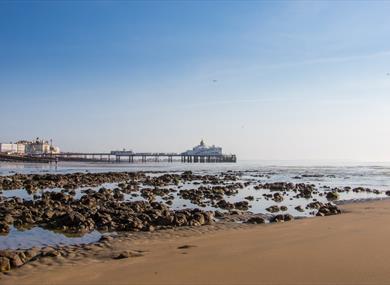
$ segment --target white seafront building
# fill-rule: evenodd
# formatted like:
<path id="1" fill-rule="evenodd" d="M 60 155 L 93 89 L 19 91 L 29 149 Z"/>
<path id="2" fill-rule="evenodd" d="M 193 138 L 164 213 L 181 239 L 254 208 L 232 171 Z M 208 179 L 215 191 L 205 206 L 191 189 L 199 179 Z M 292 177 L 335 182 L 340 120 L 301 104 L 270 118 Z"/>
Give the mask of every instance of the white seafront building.
<path id="1" fill-rule="evenodd" d="M 211 156 L 222 155 L 222 148 L 214 145 L 210 146 L 208 146 L 205 144 L 203 139 L 202 139 L 199 145 L 195 146 L 192 150 L 188 150 L 182 153 L 182 155 L 201 156 Z"/>
<path id="2" fill-rule="evenodd" d="M 0 153 L 13 154 L 17 154 L 21 155 L 25 154 L 25 151 L 26 147 L 24 143 L 19 143 L 19 142 L 17 143 L 0 143 Z"/>
<path id="3" fill-rule="evenodd" d="M 0 143 L 0 153 L 17 153 L 18 149 L 18 148 L 17 144 L 11 143 Z"/>
<path id="4" fill-rule="evenodd" d="M 60 149 L 54 146 L 47 141 L 38 139 L 31 141 L 27 141 L 23 140 L 16 143 L 0 143 L 0 153 L 10 154 L 27 155 L 53 154 L 59 153 Z"/>

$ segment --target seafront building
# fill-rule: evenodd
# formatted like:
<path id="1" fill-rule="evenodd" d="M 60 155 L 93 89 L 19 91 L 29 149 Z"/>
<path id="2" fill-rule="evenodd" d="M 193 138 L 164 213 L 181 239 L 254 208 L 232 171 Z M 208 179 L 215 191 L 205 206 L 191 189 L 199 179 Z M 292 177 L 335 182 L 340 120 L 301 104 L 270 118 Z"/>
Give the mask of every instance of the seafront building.
<path id="1" fill-rule="evenodd" d="M 34 155 L 51 154 L 55 154 L 60 153 L 60 149 L 58 147 L 54 146 L 48 141 L 37 138 L 36 140 L 30 141 L 22 140 L 15 143 L 0 143 L 0 153 L 10 154 L 23 155 Z"/>
<path id="2" fill-rule="evenodd" d="M 195 146 L 192 150 L 188 150 L 182 153 L 183 155 L 196 156 L 209 156 L 222 155 L 222 148 L 220 147 L 216 147 L 215 145 L 209 146 L 206 145 L 203 139 L 202 139 L 199 145 Z"/>
<path id="3" fill-rule="evenodd" d="M 18 150 L 17 145 L 18 144 L 10 143 L 0 143 L 0 153 L 17 153 Z"/>

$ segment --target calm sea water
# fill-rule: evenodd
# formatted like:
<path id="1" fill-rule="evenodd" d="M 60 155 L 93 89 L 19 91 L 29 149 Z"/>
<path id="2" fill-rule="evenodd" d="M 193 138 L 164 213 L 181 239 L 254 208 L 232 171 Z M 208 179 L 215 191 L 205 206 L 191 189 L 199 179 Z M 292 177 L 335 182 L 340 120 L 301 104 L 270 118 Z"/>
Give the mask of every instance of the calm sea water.
<path id="1" fill-rule="evenodd" d="M 194 163 L 190 164 L 178 163 L 167 163 L 163 162 L 155 163 L 136 163 L 132 164 L 124 163 L 73 163 L 65 162 L 59 163 L 57 167 L 53 164 L 10 163 L 0 162 L 0 175 L 10 175 L 16 173 L 57 173 L 90 172 L 127 171 L 148 171 L 170 172 L 190 170 L 197 173 L 205 173 L 216 174 L 225 171 L 243 171 L 248 172 L 255 171 L 259 173 L 272 173 L 272 180 L 279 181 L 291 181 L 293 177 L 300 175 L 323 175 L 323 177 L 310 177 L 304 178 L 299 182 L 317 182 L 330 183 L 329 186 L 359 186 L 380 189 L 390 188 L 390 162 L 386 163 L 369 163 L 343 162 L 299 161 L 240 161 L 237 163 L 224 163 L 208 164 Z"/>

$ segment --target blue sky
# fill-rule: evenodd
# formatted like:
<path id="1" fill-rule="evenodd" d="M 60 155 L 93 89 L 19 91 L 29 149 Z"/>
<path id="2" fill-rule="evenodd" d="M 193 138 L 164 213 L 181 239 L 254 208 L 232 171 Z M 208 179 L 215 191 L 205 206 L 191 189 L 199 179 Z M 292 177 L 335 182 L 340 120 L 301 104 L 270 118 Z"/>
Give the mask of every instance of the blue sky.
<path id="1" fill-rule="evenodd" d="M 1 1 L 0 6 L 0 97 L 1 107 L 0 141 L 8 141 L 39 136 L 53 139 L 64 151 L 106 151 L 125 147 L 138 151 L 182 151 L 194 145 L 203 137 L 210 144 L 221 145 L 226 152 L 237 153 L 242 159 L 324 159 L 378 161 L 390 161 L 390 54 L 390 2 L 383 1 L 261 1 L 151 1 L 145 2 L 113 1 Z"/>

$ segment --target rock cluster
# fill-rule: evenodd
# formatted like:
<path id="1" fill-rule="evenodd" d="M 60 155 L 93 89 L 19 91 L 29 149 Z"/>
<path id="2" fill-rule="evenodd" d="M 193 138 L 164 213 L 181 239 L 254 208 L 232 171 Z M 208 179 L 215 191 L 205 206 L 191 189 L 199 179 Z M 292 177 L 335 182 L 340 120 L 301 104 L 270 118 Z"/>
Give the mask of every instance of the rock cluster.
<path id="1" fill-rule="evenodd" d="M 273 223 L 285 222 L 290 221 L 294 219 L 292 215 L 288 214 L 279 214 L 275 216 L 273 216 L 270 220 L 270 222 Z"/>
<path id="2" fill-rule="evenodd" d="M 39 189 L 54 188 L 74 189 L 78 187 L 87 187 L 98 186 L 104 183 L 109 183 L 145 178 L 145 174 L 141 173 L 121 172 L 108 172 L 106 173 L 82 173 L 60 174 L 17 174 L 9 176 L 0 176 L 0 190 L 10 190 L 23 188 L 32 193 Z"/>
<path id="3" fill-rule="evenodd" d="M 22 249 L 12 250 L 0 250 L 0 272 L 7 272 L 15 268 L 20 267 L 29 262 L 40 258 L 49 257 L 66 257 L 75 256 L 77 252 L 89 250 L 94 247 L 102 247 L 107 246 L 107 242 L 112 240 L 112 237 L 104 235 L 100 240 L 92 245 L 90 244 L 70 245 L 54 246 L 48 246 L 40 248 L 34 247 L 26 250 Z"/>
<path id="4" fill-rule="evenodd" d="M 296 184 L 288 182 L 272 182 L 274 183 L 269 183 L 259 184 L 253 187 L 257 190 L 264 189 L 268 189 L 271 191 L 277 191 L 282 192 L 285 194 L 290 191 L 296 192 L 297 193 L 296 198 L 307 198 L 307 199 L 311 198 L 313 193 L 319 193 L 315 190 L 315 186 L 311 184 L 307 184 L 301 183 Z M 275 200 L 275 194 L 273 198 L 276 202 L 276 199 L 280 199 L 279 195 Z"/>
<path id="5" fill-rule="evenodd" d="M 10 190 L 23 188 L 32 193 L 39 189 L 54 188 L 74 189 L 78 187 L 96 187 L 105 183 L 110 183 L 126 181 L 138 181 L 150 186 L 157 186 L 176 185 L 181 181 L 201 181 L 205 184 L 223 184 L 227 181 L 233 181 L 238 180 L 236 176 L 231 174 L 222 176 L 212 175 L 195 175 L 190 171 L 186 171 L 181 174 L 165 174 L 157 176 L 148 176 L 141 172 L 116 172 L 94 173 L 81 173 L 59 174 L 18 174 L 7 176 L 0 176 L 0 190 Z"/>
<path id="6" fill-rule="evenodd" d="M 28 250 L 20 250 L 16 251 L 10 250 L 0 250 L 0 272 L 7 272 L 11 270 L 11 268 L 15 268 L 19 267 L 28 262 L 43 254 L 39 249 L 35 248 L 32 248 Z"/>
<path id="7" fill-rule="evenodd" d="M 78 200 L 74 199 L 71 195 L 59 192 L 49 192 L 43 193 L 42 198 L 38 200 L 28 201 L 17 198 L 10 199 L 3 201 L 0 205 L 0 227 L 3 232 L 7 232 L 11 224 L 17 227 L 23 227 L 33 225 L 37 225 L 48 228 L 73 233 L 82 233 L 89 232 L 95 229 L 102 231 L 151 231 L 157 228 L 184 226 L 197 226 L 212 223 L 213 213 L 204 211 L 197 209 L 189 209 L 177 211 L 172 210 L 162 203 L 141 201 L 129 202 L 118 201 L 115 197 L 114 191 L 102 188 L 96 192 L 91 192 L 83 196 Z"/>
<path id="8" fill-rule="evenodd" d="M 178 196 L 184 199 L 189 200 L 194 204 L 203 207 L 208 205 L 226 210 L 238 209 L 239 210 L 249 210 L 249 204 L 247 201 L 243 201 L 232 203 L 229 202 L 224 199 L 226 197 L 232 196 L 237 194 L 239 189 L 245 188 L 242 183 L 234 183 L 222 186 L 213 186 L 211 187 L 201 186 L 197 189 L 184 189 L 179 191 Z"/>

